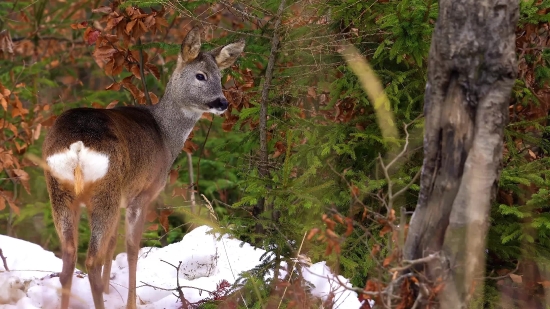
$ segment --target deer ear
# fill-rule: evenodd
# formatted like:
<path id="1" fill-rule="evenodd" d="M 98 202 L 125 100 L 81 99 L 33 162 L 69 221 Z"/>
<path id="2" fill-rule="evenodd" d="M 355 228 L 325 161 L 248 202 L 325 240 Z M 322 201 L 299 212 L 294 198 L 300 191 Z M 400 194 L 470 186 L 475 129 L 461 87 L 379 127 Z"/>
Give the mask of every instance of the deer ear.
<path id="1" fill-rule="evenodd" d="M 178 67 L 186 63 L 188 63 L 195 59 L 198 55 L 200 51 L 201 44 L 200 35 L 200 31 L 199 27 L 194 27 L 186 36 L 181 45 L 181 50 L 180 57 L 178 57 Z"/>
<path id="2" fill-rule="evenodd" d="M 217 64 L 220 70 L 230 67 L 240 55 L 244 49 L 245 45 L 245 40 L 241 40 L 234 43 L 229 44 L 215 49 L 210 52 L 214 57 Z"/>

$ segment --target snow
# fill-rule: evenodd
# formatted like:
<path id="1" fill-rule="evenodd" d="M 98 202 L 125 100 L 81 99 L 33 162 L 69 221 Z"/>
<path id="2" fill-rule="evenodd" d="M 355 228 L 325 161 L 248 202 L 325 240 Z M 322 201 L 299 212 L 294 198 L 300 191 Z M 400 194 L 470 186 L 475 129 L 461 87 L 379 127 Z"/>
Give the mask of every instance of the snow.
<path id="1" fill-rule="evenodd" d="M 186 299 L 193 303 L 209 297 L 209 293 L 200 290 L 215 291 L 217 284 L 224 280 L 233 284 L 242 272 L 249 270 L 260 263 L 260 257 L 266 252 L 226 235 L 210 234 L 211 228 L 207 226 L 200 226 L 189 233 L 180 241 L 162 248 L 141 248 L 137 267 L 138 297 L 138 309 L 177 308 L 181 305 L 172 292 L 153 288 L 174 289 L 177 284 L 176 279 L 179 275 L 180 286 L 186 286 L 183 290 Z M 0 234 L 0 247 L 7 258 L 8 267 L 11 271 L 7 273 L 0 262 L 0 309 L 11 309 L 58 308 L 60 304 L 60 284 L 58 275 L 62 267 L 62 261 L 52 253 L 35 244 L 6 236 Z M 324 261 L 304 268 L 303 273 L 305 279 L 314 285 L 312 294 L 325 300 L 331 291 L 335 296 L 335 308 L 352 309 L 361 307 L 356 293 L 344 288 L 342 284 L 351 287 L 349 280 L 332 274 Z M 117 255 L 112 265 L 110 292 L 104 295 L 106 308 L 123 308 L 126 302 L 128 281 L 128 266 L 125 252 Z M 77 270 L 73 277 L 70 307 L 75 309 L 94 308 L 88 278 L 85 274 Z M 181 260 L 179 274 L 173 265 L 178 266 Z"/>

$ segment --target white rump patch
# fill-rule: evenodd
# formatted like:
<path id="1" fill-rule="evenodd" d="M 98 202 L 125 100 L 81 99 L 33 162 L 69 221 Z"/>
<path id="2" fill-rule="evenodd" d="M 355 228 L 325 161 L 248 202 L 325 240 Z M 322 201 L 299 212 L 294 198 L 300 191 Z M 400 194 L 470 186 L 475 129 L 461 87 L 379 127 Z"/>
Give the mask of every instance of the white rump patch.
<path id="1" fill-rule="evenodd" d="M 79 165 L 82 171 L 84 182 L 93 182 L 105 176 L 108 170 L 109 162 L 109 157 L 105 154 L 93 150 L 87 147 L 86 148 L 81 140 L 70 145 L 68 150 L 49 156 L 46 160 L 48 165 L 51 169 L 55 176 L 61 179 L 74 182 L 74 171 L 77 165 Z"/>

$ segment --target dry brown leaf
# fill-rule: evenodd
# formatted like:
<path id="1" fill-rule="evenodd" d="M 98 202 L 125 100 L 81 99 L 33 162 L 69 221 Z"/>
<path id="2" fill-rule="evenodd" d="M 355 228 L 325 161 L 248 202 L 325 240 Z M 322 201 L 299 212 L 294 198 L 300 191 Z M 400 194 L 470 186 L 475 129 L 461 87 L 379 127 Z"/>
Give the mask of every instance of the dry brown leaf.
<path id="1" fill-rule="evenodd" d="M 154 105 L 158 103 L 159 102 L 159 98 L 156 96 L 157 95 L 151 92 L 149 92 L 149 95 L 151 99 L 151 103 Z"/>
<path id="2" fill-rule="evenodd" d="M 112 90 L 116 91 L 120 90 L 121 86 L 121 84 L 119 82 L 115 82 L 111 84 L 104 89 L 107 90 Z"/>
<path id="3" fill-rule="evenodd" d="M 29 181 L 30 178 L 27 172 L 21 169 L 13 169 L 12 171 L 19 181 L 20 181 L 24 188 L 26 192 L 30 194 L 30 190 Z"/>
<path id="4" fill-rule="evenodd" d="M 0 193 L 0 210 L 1 212 L 4 208 L 5 210 L 6 204 L 4 197 L 3 198 L 1 191 Z"/>
<path id="5" fill-rule="evenodd" d="M 175 183 L 179 175 L 179 171 L 174 169 L 171 169 L 169 175 L 169 182 L 172 186 Z"/>
<path id="6" fill-rule="evenodd" d="M 385 225 L 380 232 L 380 237 L 382 237 L 389 232 L 392 231 L 392 227 L 389 225 Z"/>
<path id="7" fill-rule="evenodd" d="M 134 64 L 132 65 L 130 70 L 135 77 L 141 80 L 141 74 L 139 66 L 140 65 Z"/>
<path id="8" fill-rule="evenodd" d="M 159 216 L 159 221 L 161 225 L 166 233 L 169 231 L 169 218 L 168 218 L 173 212 L 172 210 L 166 209 L 164 210 L 162 210 Z"/>
<path id="9" fill-rule="evenodd" d="M 106 106 L 106 109 L 111 109 L 115 107 L 118 103 L 119 101 L 117 100 L 115 100 L 111 102 Z"/>

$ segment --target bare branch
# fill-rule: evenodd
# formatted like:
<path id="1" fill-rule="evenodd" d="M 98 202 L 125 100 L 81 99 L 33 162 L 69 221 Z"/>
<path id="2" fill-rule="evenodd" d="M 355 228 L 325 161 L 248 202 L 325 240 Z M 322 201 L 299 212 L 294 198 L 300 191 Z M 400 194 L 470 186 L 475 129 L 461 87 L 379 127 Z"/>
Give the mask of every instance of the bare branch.
<path id="1" fill-rule="evenodd" d="M 3 252 L 1 248 L 0 249 L 0 257 L 2 260 L 4 269 L 9 272 L 10 271 L 7 265 L 7 260 L 5 256 L 4 257 Z"/>
<path id="2" fill-rule="evenodd" d="M 408 269 L 415 265 L 427 263 L 429 262 L 440 258 L 440 254 L 438 253 L 434 253 L 425 257 L 414 260 L 403 260 L 402 263 L 407 265 L 405 265 L 400 267 L 395 267 L 390 269 L 390 272 L 400 272 Z"/>
<path id="3" fill-rule="evenodd" d="M 143 54 L 143 48 L 141 40 L 139 37 L 137 42 L 139 46 L 139 67 L 141 78 L 142 84 L 144 89 L 144 93 L 147 104 L 148 105 L 153 105 L 147 88 L 145 77 L 144 66 L 145 66 Z"/>

